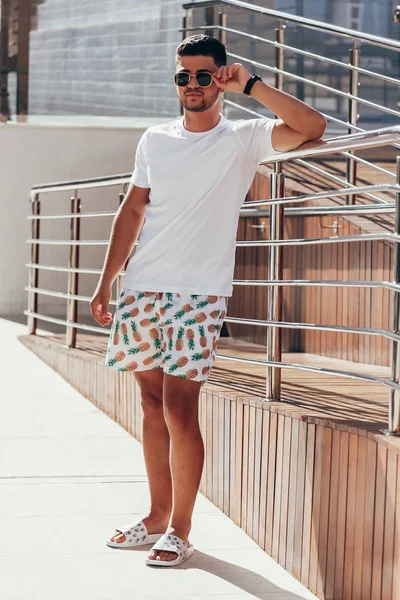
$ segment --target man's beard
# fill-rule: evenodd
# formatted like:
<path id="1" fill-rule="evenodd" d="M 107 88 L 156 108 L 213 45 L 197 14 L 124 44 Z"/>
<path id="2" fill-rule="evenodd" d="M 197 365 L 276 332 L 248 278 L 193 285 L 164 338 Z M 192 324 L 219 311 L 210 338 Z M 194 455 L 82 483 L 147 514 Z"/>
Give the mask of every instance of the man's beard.
<path id="1" fill-rule="evenodd" d="M 193 112 L 202 112 L 209 109 L 214 105 L 217 100 L 219 95 L 219 91 L 215 91 L 217 92 L 206 102 L 203 95 L 202 101 L 197 104 L 191 103 L 190 99 L 186 99 L 185 95 L 182 102 L 181 100 L 181 105 L 187 110 Z"/>

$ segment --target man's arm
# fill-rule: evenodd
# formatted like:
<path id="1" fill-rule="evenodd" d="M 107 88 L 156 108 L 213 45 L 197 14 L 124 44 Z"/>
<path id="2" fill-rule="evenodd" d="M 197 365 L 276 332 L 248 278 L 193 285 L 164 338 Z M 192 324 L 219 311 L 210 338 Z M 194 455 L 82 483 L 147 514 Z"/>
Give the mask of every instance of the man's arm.
<path id="1" fill-rule="evenodd" d="M 277 151 L 287 151 L 295 148 L 309 140 L 319 139 L 324 133 L 326 126 L 326 121 L 323 115 L 316 110 L 294 97 L 284 92 L 278 90 L 266 84 L 262 81 L 257 81 L 253 86 L 250 93 L 251 97 L 255 99 L 268 108 L 280 118 L 272 130 L 272 144 Z M 251 75 L 247 69 L 238 62 L 232 65 L 220 67 L 214 75 L 214 81 L 222 90 L 231 92 L 242 93 L 247 82 Z"/>
<path id="2" fill-rule="evenodd" d="M 138 237 L 145 217 L 145 207 L 149 200 L 150 189 L 138 187 L 131 184 L 114 218 L 109 242 L 100 279 L 90 302 L 90 308 L 93 318 L 102 326 L 109 324 L 112 319 L 112 314 L 107 312 L 110 299 L 112 285 L 127 260 Z"/>
<path id="3" fill-rule="evenodd" d="M 276 151 L 287 151 L 293 149 L 310 140 L 317 140 L 323 136 L 326 126 L 326 121 L 322 114 L 305 103 L 286 93 L 278 90 L 268 85 L 261 81 L 257 81 L 253 86 L 250 93 L 252 97 L 270 109 L 280 119 L 273 128 L 271 141 Z"/>

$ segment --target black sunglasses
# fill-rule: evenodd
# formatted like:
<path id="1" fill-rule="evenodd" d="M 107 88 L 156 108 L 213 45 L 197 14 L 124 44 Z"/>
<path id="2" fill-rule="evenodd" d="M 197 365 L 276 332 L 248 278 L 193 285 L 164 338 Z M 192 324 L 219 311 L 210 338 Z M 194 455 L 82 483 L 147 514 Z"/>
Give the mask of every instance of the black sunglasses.
<path id="1" fill-rule="evenodd" d="M 198 85 L 205 88 L 210 86 L 213 82 L 213 74 L 206 70 L 198 70 L 195 75 L 191 74 L 187 72 L 179 72 L 174 75 L 174 81 L 177 86 L 183 87 L 188 85 L 192 77 L 194 77 Z"/>

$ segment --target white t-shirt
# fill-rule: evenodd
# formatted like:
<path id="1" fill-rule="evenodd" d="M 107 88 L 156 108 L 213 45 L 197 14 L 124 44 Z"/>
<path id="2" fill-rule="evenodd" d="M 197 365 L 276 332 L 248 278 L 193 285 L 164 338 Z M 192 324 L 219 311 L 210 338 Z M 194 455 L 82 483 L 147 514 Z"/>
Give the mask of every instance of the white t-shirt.
<path id="1" fill-rule="evenodd" d="M 150 189 L 149 202 L 146 206 L 145 220 L 135 252 L 128 264 L 124 282 L 125 287 L 135 290 L 231 296 L 239 212 L 261 161 L 276 153 L 271 142 L 272 129 L 277 120 L 264 118 L 230 121 L 222 115 L 214 129 L 204 132 L 190 132 L 184 128 L 183 117 L 147 129 L 138 144 L 131 182 L 137 186 Z"/>

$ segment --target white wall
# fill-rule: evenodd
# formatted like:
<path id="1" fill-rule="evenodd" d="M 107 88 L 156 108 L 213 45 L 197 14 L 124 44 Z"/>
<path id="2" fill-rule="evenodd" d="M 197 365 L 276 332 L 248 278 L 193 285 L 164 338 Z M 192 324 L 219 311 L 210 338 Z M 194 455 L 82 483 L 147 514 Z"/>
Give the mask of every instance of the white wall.
<path id="1" fill-rule="evenodd" d="M 23 289 L 28 283 L 28 269 L 23 265 L 30 261 L 30 246 L 24 241 L 31 236 L 31 223 L 26 216 L 31 213 L 30 192 L 32 185 L 132 172 L 136 146 L 144 130 L 150 125 L 164 120 L 137 119 L 126 125 L 126 120 L 98 119 L 84 118 L 79 124 L 79 118 L 73 117 L 73 125 L 65 118 L 57 123 L 39 123 L 39 117 L 29 123 L 0 123 L 0 204 L 1 208 L 0 231 L 0 315 L 20 315 L 27 307 L 27 292 Z M 97 210 L 116 210 L 118 206 L 118 193 L 123 190 L 120 185 L 97 190 L 82 191 L 82 213 Z M 100 219 L 81 219 L 81 239 L 109 239 L 112 217 Z M 42 214 L 66 213 L 70 211 L 70 192 L 41 194 L 41 206 Z M 70 219 L 42 221 L 40 238 L 70 239 Z M 69 248 L 42 245 L 39 252 L 39 263 L 68 266 Z M 82 267 L 102 268 L 106 247 L 81 248 L 80 261 Z M 39 287 L 66 292 L 67 278 L 65 274 L 39 271 Z M 65 300 L 54 299 L 49 296 L 39 296 L 39 312 L 65 317 Z M 92 295 L 98 279 L 97 275 L 86 275 L 80 279 L 79 294 Z M 88 308 L 79 303 L 81 313 L 86 314 Z"/>

